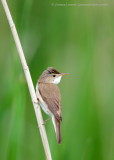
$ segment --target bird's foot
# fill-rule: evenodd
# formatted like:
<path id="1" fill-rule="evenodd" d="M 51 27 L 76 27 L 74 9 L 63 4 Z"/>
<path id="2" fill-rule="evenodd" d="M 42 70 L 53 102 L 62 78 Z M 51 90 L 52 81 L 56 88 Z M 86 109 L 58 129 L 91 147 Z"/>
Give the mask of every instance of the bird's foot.
<path id="1" fill-rule="evenodd" d="M 39 98 L 37 98 L 37 101 L 34 101 L 35 104 L 39 104 Z"/>
<path id="2" fill-rule="evenodd" d="M 34 101 L 35 104 L 37 104 L 39 103 Z"/>

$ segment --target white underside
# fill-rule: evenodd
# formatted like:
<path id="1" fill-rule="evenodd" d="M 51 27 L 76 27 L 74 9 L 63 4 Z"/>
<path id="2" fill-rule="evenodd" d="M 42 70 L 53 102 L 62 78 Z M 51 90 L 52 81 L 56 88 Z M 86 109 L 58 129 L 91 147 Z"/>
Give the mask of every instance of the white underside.
<path id="1" fill-rule="evenodd" d="M 42 103 L 40 103 L 40 105 L 43 111 L 52 118 L 52 122 L 54 126 L 55 131 L 56 133 L 56 131 L 55 118 L 51 112 L 50 113 L 46 104 L 44 107 Z"/>
<path id="2" fill-rule="evenodd" d="M 44 101 L 43 100 L 38 90 L 38 84 L 36 87 L 36 95 L 39 100 L 39 103 L 42 109 L 45 113 L 51 117 L 52 117 L 52 120 L 54 127 L 56 133 L 56 131 L 55 119 L 53 115 L 49 110 L 48 107 Z"/>
<path id="3" fill-rule="evenodd" d="M 56 133 L 56 131 L 55 118 L 52 113 L 49 113 L 49 111 L 46 104 L 46 106 L 43 106 L 40 102 L 40 105 L 43 111 L 52 118 L 52 122 L 54 126 L 55 131 Z"/>
<path id="4" fill-rule="evenodd" d="M 39 102 L 42 109 L 46 114 L 50 116 L 50 115 L 47 105 L 45 103 L 45 107 L 41 102 Z"/>

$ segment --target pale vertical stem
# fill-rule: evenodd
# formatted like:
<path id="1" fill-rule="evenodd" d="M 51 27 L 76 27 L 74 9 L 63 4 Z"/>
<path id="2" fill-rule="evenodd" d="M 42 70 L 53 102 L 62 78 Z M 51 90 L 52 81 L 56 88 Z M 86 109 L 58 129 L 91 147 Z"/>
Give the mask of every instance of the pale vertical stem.
<path id="1" fill-rule="evenodd" d="M 23 50 L 20 42 L 16 28 L 14 23 L 9 9 L 7 4 L 6 0 L 1 0 L 7 17 L 9 23 L 13 36 L 18 52 L 22 65 L 24 71 L 28 86 L 32 101 L 34 107 L 35 113 L 37 120 L 41 136 L 43 144 L 44 150 L 45 150 L 46 158 L 48 160 L 52 160 L 51 155 L 51 154 L 48 141 L 44 125 L 41 124 L 43 124 L 43 120 L 41 112 L 40 107 L 37 102 L 37 99 L 33 84 L 29 69 L 27 65 Z"/>

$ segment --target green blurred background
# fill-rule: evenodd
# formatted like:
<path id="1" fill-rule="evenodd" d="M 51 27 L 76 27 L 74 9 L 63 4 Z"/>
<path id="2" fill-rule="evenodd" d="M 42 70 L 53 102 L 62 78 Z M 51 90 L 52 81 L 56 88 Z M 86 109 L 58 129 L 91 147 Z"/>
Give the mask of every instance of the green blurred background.
<path id="1" fill-rule="evenodd" d="M 109 0 L 61 0 L 50 0 L 46 1 L 38 0 L 7 0 L 14 20 L 16 25 L 25 55 L 30 70 L 34 85 L 35 86 L 38 78 L 44 69 L 45 70 L 48 66 L 52 66 L 62 72 L 67 72 L 71 74 L 63 78 L 59 85 L 62 96 L 62 105 L 63 119 L 61 127 L 62 131 L 62 145 L 57 144 L 53 127 L 51 120 L 46 125 L 46 129 L 52 154 L 53 160 L 114 160 L 114 2 Z M 3 8 L 0 3 L 0 160 L 45 160 L 45 156 L 36 120 L 34 111 L 23 71 L 12 36 Z M 56 6 L 61 3 L 76 4 L 93 4 L 107 4 L 104 6 Z M 43 113 L 44 120 L 49 117 Z"/>

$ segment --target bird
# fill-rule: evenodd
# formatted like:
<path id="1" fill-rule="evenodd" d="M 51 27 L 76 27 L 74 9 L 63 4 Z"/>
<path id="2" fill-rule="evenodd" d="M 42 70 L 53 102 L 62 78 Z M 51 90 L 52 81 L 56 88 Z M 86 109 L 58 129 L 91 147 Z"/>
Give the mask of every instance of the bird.
<path id="1" fill-rule="evenodd" d="M 56 85 L 60 83 L 61 79 L 63 76 L 69 74 L 67 73 L 61 73 L 57 70 L 52 67 L 48 67 L 41 75 L 38 80 L 36 87 L 36 95 L 40 105 L 44 112 L 48 115 L 49 115 L 52 120 L 52 124 L 53 123 L 56 135 L 56 137 L 58 144 L 60 144 L 62 140 L 61 135 L 60 126 L 62 119 L 61 102 L 61 96 L 59 88 L 59 87 Z"/>

